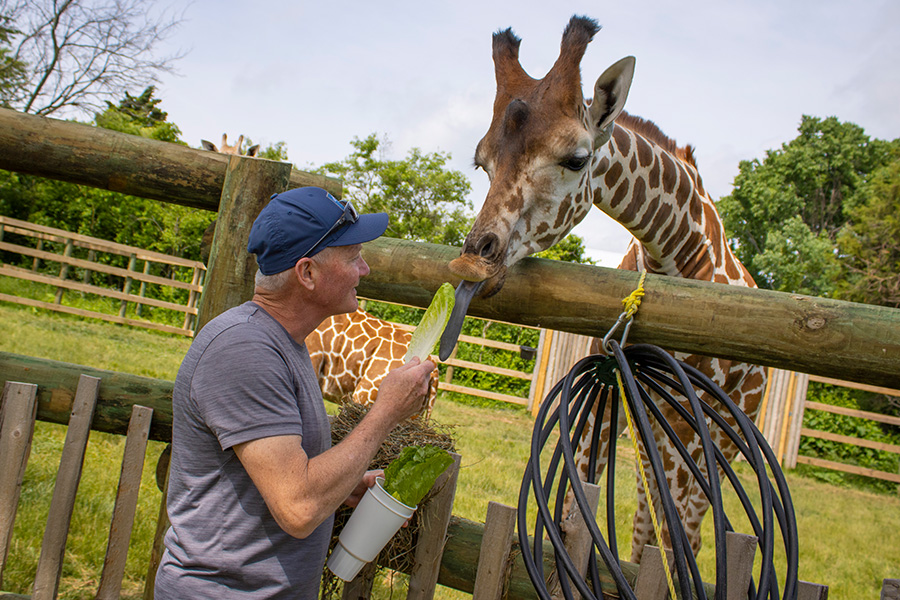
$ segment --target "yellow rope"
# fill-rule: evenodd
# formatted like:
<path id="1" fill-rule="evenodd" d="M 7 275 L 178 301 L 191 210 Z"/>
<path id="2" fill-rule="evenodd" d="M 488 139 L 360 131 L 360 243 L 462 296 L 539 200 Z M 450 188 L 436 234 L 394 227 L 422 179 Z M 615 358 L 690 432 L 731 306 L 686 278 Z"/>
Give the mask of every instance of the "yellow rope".
<path id="1" fill-rule="evenodd" d="M 635 453 L 640 475 L 646 495 L 653 527 L 658 541 L 660 553 L 671 599 L 677 598 L 672 577 L 667 558 L 663 545 L 660 525 L 659 525 L 642 460 L 641 461 L 637 438 L 630 410 L 626 398 L 624 386 L 619 370 L 616 370 L 616 376 L 619 388 L 620 396 L 626 417 L 629 433 Z"/>
<path id="2" fill-rule="evenodd" d="M 671 598 L 677 598 L 666 554 L 663 547 L 661 529 L 658 521 L 649 486 L 648 481 L 640 455 L 636 432 L 626 397 L 625 389 L 619 369 L 616 369 L 616 376 L 630 436 L 635 454 L 640 476 L 645 490 L 652 523 L 658 542 L 664 570 Z M 626 319 L 632 318 L 639 308 L 644 294 L 644 283 L 647 271 L 643 269 L 637 288 L 628 296 L 622 300 Z"/>
<path id="3" fill-rule="evenodd" d="M 638 286 L 631 294 L 622 300 L 625 311 L 625 318 L 631 318 L 636 313 L 640 306 L 641 300 L 645 293 L 644 288 L 644 283 L 646 275 L 646 270 L 642 271 Z"/>

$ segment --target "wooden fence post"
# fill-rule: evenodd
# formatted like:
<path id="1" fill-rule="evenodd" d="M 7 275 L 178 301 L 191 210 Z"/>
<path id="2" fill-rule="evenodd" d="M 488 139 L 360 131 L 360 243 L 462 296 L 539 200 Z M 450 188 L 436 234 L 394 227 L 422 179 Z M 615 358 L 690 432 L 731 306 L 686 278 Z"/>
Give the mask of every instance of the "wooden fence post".
<path id="1" fill-rule="evenodd" d="M 515 508 L 492 501 L 489 501 L 473 590 L 473 600 L 501 600 L 508 575 L 509 561 L 515 532 L 517 512 Z"/>
<path id="2" fill-rule="evenodd" d="M 190 328 L 193 316 L 190 311 L 196 304 L 198 294 L 194 289 L 190 289 L 187 304 L 187 311 L 185 312 L 185 316 L 182 328 L 186 330 Z M 200 275 L 200 270 L 196 265 L 193 269 L 192 280 L 191 282 L 193 286 L 199 285 Z"/>
<path id="3" fill-rule="evenodd" d="M 58 591 L 64 554 L 78 487 L 80 482 L 90 427 L 97 401 L 101 379 L 81 374 L 73 403 L 62 454 L 50 506 L 49 514 L 41 546 L 41 552 L 36 571 L 32 596 L 33 600 L 56 599 Z"/>
<path id="4" fill-rule="evenodd" d="M 71 257 L 73 252 L 74 244 L 73 240 L 71 238 L 66 241 L 64 253 L 64 257 Z M 59 278 L 63 280 L 67 279 L 69 267 L 68 263 L 63 262 L 60 269 Z M 62 299 L 65 291 L 64 287 L 58 287 L 56 292 L 55 299 L 55 304 L 61 304 Z"/>
<path id="5" fill-rule="evenodd" d="M 210 255 L 206 287 L 200 299 L 197 331 L 219 314 L 250 299 L 253 293 L 256 268 L 255 257 L 246 251 L 250 229 L 256 217 L 269 200 L 272 194 L 281 192 L 288 188 L 291 170 L 291 164 L 252 158 L 232 156 L 227 168 Z"/>
<path id="6" fill-rule="evenodd" d="M 196 330 L 200 330 L 208 321 L 229 308 L 237 306 L 252 297 L 256 267 L 255 257 L 246 251 L 250 229 L 259 212 L 268 202 L 272 194 L 284 191 L 289 184 L 292 165 L 287 163 L 237 156 L 232 156 L 229 162 L 223 186 L 216 227 L 210 254 L 207 283 L 201 298 Z M 161 554 L 152 553 L 144 590 L 144 598 L 152 598 L 154 582 L 150 574 L 155 574 Z M 165 494 L 163 494 L 154 547 L 160 547 L 162 537 L 169 526 L 165 508 Z"/>
<path id="7" fill-rule="evenodd" d="M 92 270 L 85 268 L 83 274 L 82 279 L 82 283 L 86 285 L 90 284 Z M 89 248 L 87 262 L 96 262 L 96 251 Z"/>
<path id="8" fill-rule="evenodd" d="M 23 478 L 31 447 L 38 404 L 37 399 L 37 384 L 7 381 L 4 386 L 0 411 L 0 453 L 4 457 L 0 464 L 0 589 L 11 543 L 14 522 L 19 500 Z"/>
<path id="9" fill-rule="evenodd" d="M 140 286 L 138 295 L 142 298 L 145 297 L 147 281 L 142 280 Z M 145 275 L 149 274 L 150 266 L 151 262 L 149 259 L 145 259 L 142 272 Z M 135 313 L 137 317 L 141 317 L 143 304 L 140 302 L 136 302 Z"/>
<path id="10" fill-rule="evenodd" d="M 587 573 L 590 558 L 592 554 L 593 539 L 577 501 L 573 501 L 572 507 L 568 515 L 560 526 L 564 534 L 564 546 L 573 563 L 577 568 L 579 573 L 583 578 Z M 587 502 L 586 513 L 596 516 L 602 489 L 597 485 L 585 482 L 573 482 L 573 485 L 581 485 L 585 494 Z M 556 572 L 549 591 L 552 598 L 563 598 L 562 586 L 560 582 L 560 577 L 569 577 L 566 573 Z M 578 600 L 581 596 L 577 589 L 572 589 L 573 599 Z"/>
<path id="11" fill-rule="evenodd" d="M 130 294 L 133 280 L 130 276 L 125 278 L 123 286 L 123 294 Z M 136 264 L 136 254 L 132 253 L 129 257 L 129 261 L 127 269 L 129 271 L 134 271 Z M 123 299 L 120 304 L 119 315 L 120 317 L 124 317 L 126 313 L 128 301 Z"/>
<path id="12" fill-rule="evenodd" d="M 413 566 L 410 576 L 407 600 L 430 600 L 434 595 L 438 579 L 442 556 L 452 511 L 461 459 L 460 454 L 452 453 L 454 461 L 437 480 L 434 485 L 436 492 L 418 511 L 420 529 L 415 549 Z"/>

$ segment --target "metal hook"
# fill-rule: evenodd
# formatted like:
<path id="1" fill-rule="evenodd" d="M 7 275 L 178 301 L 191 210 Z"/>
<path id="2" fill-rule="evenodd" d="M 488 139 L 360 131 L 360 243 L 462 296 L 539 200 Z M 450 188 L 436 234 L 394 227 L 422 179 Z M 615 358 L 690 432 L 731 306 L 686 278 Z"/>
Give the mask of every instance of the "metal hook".
<path id="1" fill-rule="evenodd" d="M 603 338 L 601 343 L 601 347 L 607 355 L 612 354 L 612 351 L 608 344 L 615 331 L 622 325 L 623 321 L 625 324 L 619 345 L 624 347 L 631 326 L 633 322 L 633 316 L 629 317 L 627 311 L 623 311 L 619 316 L 617 320 L 612 327 Z"/>

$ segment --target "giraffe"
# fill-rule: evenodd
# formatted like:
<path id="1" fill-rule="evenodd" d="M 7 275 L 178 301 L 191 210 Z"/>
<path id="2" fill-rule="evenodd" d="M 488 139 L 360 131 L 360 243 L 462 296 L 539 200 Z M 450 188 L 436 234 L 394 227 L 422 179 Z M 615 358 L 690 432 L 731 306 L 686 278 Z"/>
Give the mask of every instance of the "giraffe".
<path id="1" fill-rule="evenodd" d="M 372 404 L 377 396 L 378 387 L 388 372 L 402 364 L 411 338 L 411 333 L 394 323 L 375 318 L 359 308 L 355 312 L 333 316 L 323 322 L 305 341 L 316 374 L 325 399 L 340 404 L 348 399 L 365 406 Z M 432 371 L 428 398 L 419 417 L 429 420 L 435 402 L 438 383 L 438 369 Z"/>
<path id="2" fill-rule="evenodd" d="M 201 140 L 201 144 L 204 149 L 214 152 L 218 152 L 223 154 L 236 155 L 243 155 L 253 157 L 257 155 L 259 148 L 258 144 L 249 147 L 245 153 L 241 151 L 244 136 L 241 134 L 234 145 L 229 145 L 227 141 L 227 134 L 223 134 L 221 143 L 219 147 L 212 143 L 206 140 Z"/>
<path id="3" fill-rule="evenodd" d="M 595 20 L 574 15 L 564 31 L 558 59 L 543 79 L 534 79 L 525 72 L 517 59 L 521 40 L 509 29 L 493 34 L 493 55 L 497 88 L 490 127 L 475 149 L 475 165 L 487 172 L 491 182 L 485 202 L 464 243 L 460 256 L 449 263 L 450 272 L 462 279 L 456 291 L 456 308 L 441 344 L 441 357 L 450 354 L 471 298 L 491 296 L 501 290 L 508 268 L 525 256 L 545 249 L 562 240 L 594 205 L 628 229 L 634 238 L 619 268 L 749 287 L 756 284 L 728 247 L 721 220 L 702 183 L 691 146 L 680 147 L 651 122 L 622 112 L 634 74 L 634 57 L 623 58 L 607 69 L 596 81 L 592 99 L 583 99 L 579 66 L 587 46 L 599 29 Z M 762 367 L 676 353 L 676 357 L 697 367 L 716 382 L 746 414 L 754 417 L 764 390 L 765 376 Z M 665 437 L 657 436 L 669 484 L 694 554 L 700 550 L 700 523 L 709 506 L 690 472 Z M 631 561 L 640 562 L 645 544 L 656 542 L 647 505 L 647 493 L 661 507 L 655 481 L 651 477 L 647 491 L 638 480 L 638 505 L 633 522 Z M 589 474 L 585 458 L 593 427 L 600 426 L 601 445 L 617 438 L 625 423 L 609 424 L 609 414 L 591 417 L 578 450 L 580 478 L 596 481 L 606 464 L 597 464 L 597 473 Z M 666 405 L 661 407 L 696 461 L 702 465 L 700 443 L 690 428 Z M 714 426 L 713 438 L 730 461 L 738 449 Z M 664 528 L 662 544 L 672 547 Z"/>

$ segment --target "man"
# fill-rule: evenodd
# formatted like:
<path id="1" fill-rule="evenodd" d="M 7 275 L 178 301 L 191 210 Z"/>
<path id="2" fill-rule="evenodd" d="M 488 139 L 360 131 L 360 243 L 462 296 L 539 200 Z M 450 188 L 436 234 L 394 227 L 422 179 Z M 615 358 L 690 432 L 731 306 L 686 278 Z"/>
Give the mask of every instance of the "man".
<path id="1" fill-rule="evenodd" d="M 357 309 L 356 285 L 370 270 L 360 254 L 361 244 L 383 235 L 389 221 L 386 213 L 358 215 L 350 202 L 340 202 L 320 188 L 299 188 L 275 195 L 256 220 L 250 232 L 248 250 L 256 255 L 259 268 L 253 300 L 213 318 L 197 335 L 179 371 L 173 392 L 173 441 L 167 506 L 172 525 L 165 537 L 166 548 L 156 579 L 156 599 L 315 599 L 332 530 L 333 513 L 344 502 L 354 507 L 375 477 L 365 470 L 391 428 L 422 409 L 434 363 L 414 360 L 390 373 L 381 385 L 377 401 L 356 428 L 342 442 L 331 448 L 329 423 L 304 340 L 325 318 Z"/>

